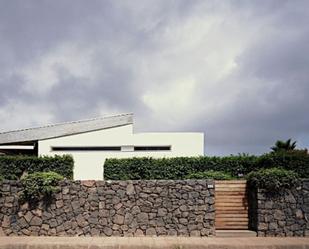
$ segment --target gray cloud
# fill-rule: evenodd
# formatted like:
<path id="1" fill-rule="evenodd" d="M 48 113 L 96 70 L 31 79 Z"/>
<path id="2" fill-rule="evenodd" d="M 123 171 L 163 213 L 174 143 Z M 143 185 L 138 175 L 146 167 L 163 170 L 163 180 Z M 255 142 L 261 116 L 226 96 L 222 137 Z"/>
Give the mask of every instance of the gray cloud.
<path id="1" fill-rule="evenodd" d="M 265 152 L 276 139 L 286 139 L 291 137 L 299 141 L 301 146 L 308 147 L 309 119 L 306 117 L 309 110 L 309 73 L 307 69 L 309 64 L 308 56 L 309 44 L 309 29 L 305 24 L 309 19 L 309 15 L 303 2 L 297 6 L 290 2 L 280 7 L 275 13 L 269 12 L 263 18 L 268 20 L 267 25 L 263 25 L 263 29 L 266 29 L 265 34 L 261 33 L 259 38 L 250 45 L 237 59 L 239 69 L 235 72 L 235 76 L 225 79 L 244 82 L 244 88 L 240 90 L 237 99 L 229 104 L 225 111 L 217 115 L 218 119 L 210 123 L 210 130 L 216 131 L 210 136 L 216 148 L 214 152 L 218 151 L 221 144 L 228 144 L 229 153 L 241 152 L 260 153 Z"/>
<path id="2" fill-rule="evenodd" d="M 52 122 L 58 122 L 120 112 L 135 112 L 137 131 L 205 131 L 206 154 L 226 154 L 242 152 L 260 153 L 267 152 L 276 139 L 295 138 L 303 148 L 309 146 L 309 119 L 307 114 L 309 110 L 309 58 L 309 23 L 308 1 L 158 1 L 94 1 L 88 2 L 72 0 L 58 1 L 13 1 L 0 1 L 0 117 L 3 121 L 0 129 L 5 130 Z"/>

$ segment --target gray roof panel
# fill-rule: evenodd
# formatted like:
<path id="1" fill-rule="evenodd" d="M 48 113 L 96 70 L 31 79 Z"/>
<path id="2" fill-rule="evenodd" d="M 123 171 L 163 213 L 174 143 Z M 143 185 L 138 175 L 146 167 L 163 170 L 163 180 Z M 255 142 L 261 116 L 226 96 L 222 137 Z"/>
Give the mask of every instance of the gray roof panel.
<path id="1" fill-rule="evenodd" d="M 101 117 L 92 119 L 69 122 L 50 125 L 32 128 L 11 131 L 5 132 L 0 133 L 0 144 L 5 144 L 20 143 L 34 141 L 42 140 L 52 138 L 65 136 L 88 132 L 121 126 L 128 125 L 133 123 L 133 113 L 124 114 L 106 117 Z"/>

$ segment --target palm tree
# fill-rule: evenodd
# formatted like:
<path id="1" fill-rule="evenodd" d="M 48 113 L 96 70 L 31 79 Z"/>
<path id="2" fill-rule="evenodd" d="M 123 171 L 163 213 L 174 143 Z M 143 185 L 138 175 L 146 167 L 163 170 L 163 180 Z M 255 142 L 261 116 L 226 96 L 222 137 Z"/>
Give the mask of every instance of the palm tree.
<path id="1" fill-rule="evenodd" d="M 275 146 L 271 147 L 271 148 L 273 152 L 288 151 L 294 150 L 296 147 L 296 141 L 292 142 L 291 139 L 289 139 L 286 141 L 278 140 L 276 141 Z"/>

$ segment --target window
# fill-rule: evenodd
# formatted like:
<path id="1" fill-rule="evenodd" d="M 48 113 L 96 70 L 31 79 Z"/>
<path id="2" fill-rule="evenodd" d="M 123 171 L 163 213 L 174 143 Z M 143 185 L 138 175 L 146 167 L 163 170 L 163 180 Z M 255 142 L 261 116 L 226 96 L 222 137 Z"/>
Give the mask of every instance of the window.
<path id="1" fill-rule="evenodd" d="M 171 150 L 171 146 L 134 146 L 134 151 L 169 151 Z"/>
<path id="2" fill-rule="evenodd" d="M 171 151 L 171 146 L 135 146 L 129 145 L 131 146 L 125 145 L 127 146 L 53 146 L 51 147 L 52 151 L 74 151 L 78 152 L 85 151 L 108 151 L 106 152 L 113 151 L 131 152 L 138 151 Z"/>
<path id="3" fill-rule="evenodd" d="M 86 147 L 80 146 L 69 147 L 59 146 L 54 146 L 56 147 L 52 147 L 52 151 L 120 151 L 121 149 L 121 147 L 119 146 L 90 146 Z"/>

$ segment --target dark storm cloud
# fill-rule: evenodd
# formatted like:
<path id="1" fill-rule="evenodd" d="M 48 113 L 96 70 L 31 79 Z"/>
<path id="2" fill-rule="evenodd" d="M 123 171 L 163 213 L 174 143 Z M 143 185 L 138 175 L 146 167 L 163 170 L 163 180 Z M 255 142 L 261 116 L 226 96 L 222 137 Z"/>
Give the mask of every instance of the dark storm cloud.
<path id="1" fill-rule="evenodd" d="M 0 64 L 4 66 L 1 70 L 1 74 L 6 77 L 1 78 L 1 101 L 5 102 L 8 98 L 14 98 L 29 103 L 40 105 L 42 102 L 55 107 L 53 115 L 57 121 L 66 120 L 72 118 L 79 118 L 87 113 L 89 116 L 89 109 L 94 109 L 98 100 L 102 99 L 116 105 L 123 103 L 129 104 L 132 94 L 130 90 L 130 69 L 113 65 L 115 60 L 109 52 L 114 41 L 130 39 L 131 34 L 130 24 L 124 20 L 125 14 L 122 10 L 117 12 L 117 7 L 111 1 L 93 1 L 89 6 L 77 1 L 62 1 L 57 3 L 49 1 L 29 1 L 25 2 L 17 1 L 2 1 L 0 6 L 1 12 L 0 18 L 1 44 L 0 51 L 3 50 Z M 24 79 L 22 79 L 18 70 L 11 72 L 14 67 L 23 66 L 32 63 L 34 59 L 38 58 L 51 51 L 60 44 L 68 40 L 82 44 L 86 47 L 96 45 L 100 48 L 94 59 L 102 72 L 108 72 L 109 77 L 104 76 L 96 82 L 89 84 L 89 80 L 67 75 L 66 69 L 57 68 L 56 73 L 61 82 L 53 87 L 46 93 L 37 94 L 35 90 L 29 92 L 22 89 Z M 127 94 L 119 94 L 119 89 Z M 40 85 L 46 82 L 39 82 Z"/>
<path id="2" fill-rule="evenodd" d="M 276 139 L 296 138 L 302 146 L 308 146 L 309 118 L 307 114 L 309 110 L 309 26 L 309 1 L 114 1 L 21 1 L 0 1 L 0 117 L 3 121 L 1 130 L 51 122 L 58 122 L 90 117 L 112 112 L 135 112 L 137 125 L 142 130 L 205 131 L 206 154 L 227 154 L 241 152 L 259 153 L 267 151 Z"/>
<path id="3" fill-rule="evenodd" d="M 277 5 L 274 12 L 262 13 L 264 18 L 269 20 L 264 28 L 271 29 L 263 34 L 243 52 L 237 60 L 239 69 L 233 77 L 226 79 L 230 80 L 236 76 L 236 80 L 244 82 L 245 88 L 239 92 L 237 99 L 226 106 L 225 111 L 217 115 L 217 119 L 208 123 L 208 139 L 212 141 L 213 147 L 209 146 L 211 151 L 217 153 L 224 143 L 229 150 L 223 150 L 223 154 L 241 152 L 262 153 L 268 150 L 275 140 L 291 138 L 298 140 L 301 145 L 308 146 L 309 120 L 309 73 L 308 69 L 309 63 L 309 27 L 305 24 L 309 22 L 308 1 L 298 2 L 289 2 Z"/>
<path id="4" fill-rule="evenodd" d="M 26 103 L 31 97 L 31 101 L 38 100 L 38 104 L 45 99 L 56 106 L 69 96 L 71 103 L 76 101 L 88 111 L 89 107 L 93 108 L 98 100 L 102 99 L 116 106 L 122 107 L 136 105 L 136 99 L 133 92 L 131 67 L 134 67 L 134 61 L 126 61 L 132 65 L 123 65 L 117 62 L 124 59 L 133 50 L 146 49 L 149 31 L 135 27 L 136 22 L 146 21 L 136 18 L 132 10 L 136 8 L 128 2 L 123 6 L 119 5 L 113 1 L 94 1 L 89 5 L 83 2 L 66 0 L 61 2 L 47 1 L 4 1 L 0 3 L 1 15 L 0 14 L 1 39 L 3 52 L 0 60 L 0 64 L 4 66 L 2 74 L 17 66 L 23 66 L 50 51 L 63 42 L 68 41 L 76 42 L 85 46 L 97 46 L 97 50 L 93 60 L 102 72 L 109 76 L 101 75 L 94 84 L 89 84 L 86 79 L 80 79 L 66 76 L 65 70 L 58 70 L 57 74 L 61 79 L 61 83 L 52 88 L 47 94 L 38 96 L 34 91 L 33 95 L 21 89 L 22 81 L 18 72 L 11 72 L 9 76 L 2 81 L 2 101 L 4 101 L 9 92 L 11 97 L 25 98 Z M 69 116 L 67 112 L 57 112 L 53 113 L 59 120 Z M 163 12 L 157 25 L 161 25 L 168 14 Z M 154 9 L 150 6 L 145 6 L 145 12 Z M 116 54 L 110 53 L 112 49 L 119 50 Z M 157 8 L 158 14 L 164 6 Z M 181 10 L 181 2 L 175 6 L 180 6 L 178 10 Z M 177 8 L 171 11 L 177 13 Z M 62 105 L 63 110 L 67 107 Z M 68 108 L 74 106 L 69 104 Z M 72 117 L 77 118 L 78 114 Z"/>
<path id="5" fill-rule="evenodd" d="M 63 77 L 60 84 L 53 87 L 50 92 L 51 94 L 47 96 L 47 101 L 54 104 L 53 106 L 58 119 L 61 120 L 77 120 L 81 118 L 86 118 L 99 115 L 96 112 L 102 102 L 112 106 L 121 108 L 124 111 L 130 112 L 130 107 L 126 111 L 123 103 L 125 103 L 129 106 L 133 106 L 135 105 L 134 95 L 129 86 L 128 82 L 131 83 L 131 73 L 119 68 L 115 68 L 111 65 L 104 64 L 104 71 L 109 73 L 108 77 L 101 73 L 98 77 L 102 79 L 97 82 L 91 83 L 86 79 L 82 79 L 71 77 Z M 61 109 L 61 112 L 56 111 Z"/>
<path id="6" fill-rule="evenodd" d="M 20 60 L 26 59 L 30 59 L 44 52 L 62 41 L 66 39 L 74 39 L 79 31 L 79 26 L 84 27 L 91 22 L 92 18 L 96 16 L 108 13 L 109 5 L 109 1 L 92 1 L 91 5 L 84 6 L 81 1 L 50 1 L 46 0 L 40 1 L 23 1 L 18 0 L 14 1 L 0 1 L 0 8 L 1 12 L 0 19 L 0 24 L 3 42 L 7 42 L 11 48 L 11 52 Z"/>

